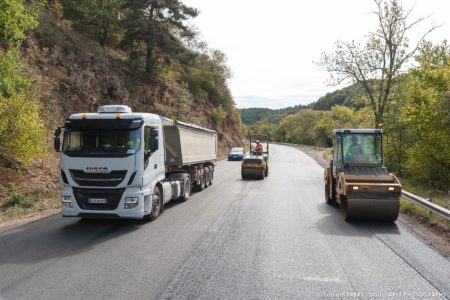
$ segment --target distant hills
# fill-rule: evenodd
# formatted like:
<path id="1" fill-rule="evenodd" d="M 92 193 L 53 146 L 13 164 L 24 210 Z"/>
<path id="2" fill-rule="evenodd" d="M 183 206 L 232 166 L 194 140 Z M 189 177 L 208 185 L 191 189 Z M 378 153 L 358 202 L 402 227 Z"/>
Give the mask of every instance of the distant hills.
<path id="1" fill-rule="evenodd" d="M 272 124 L 277 123 L 285 117 L 289 115 L 294 114 L 302 109 L 308 109 L 328 111 L 335 105 L 341 105 L 358 110 L 367 105 L 364 100 L 364 92 L 361 87 L 355 84 L 326 94 L 318 99 L 318 100 L 307 105 L 296 105 L 296 106 L 279 109 L 259 108 L 248 108 L 239 110 L 241 115 L 242 122 L 246 125 L 252 125 L 262 121 L 265 121 Z"/>

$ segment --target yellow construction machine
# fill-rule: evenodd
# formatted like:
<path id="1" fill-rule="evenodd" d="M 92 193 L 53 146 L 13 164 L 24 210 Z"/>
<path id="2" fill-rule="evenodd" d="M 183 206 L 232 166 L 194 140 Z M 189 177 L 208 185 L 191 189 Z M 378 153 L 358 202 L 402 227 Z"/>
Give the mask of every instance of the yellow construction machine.
<path id="1" fill-rule="evenodd" d="M 383 133 L 381 129 L 334 129 L 333 134 L 333 156 L 329 166 L 325 171 L 325 199 L 329 205 L 338 204 L 344 221 L 379 221 L 394 222 L 399 216 L 399 198 L 401 194 L 401 184 L 395 175 L 389 173 L 383 162 Z"/>
<path id="2" fill-rule="evenodd" d="M 241 165 L 241 173 L 242 179 L 263 179 L 268 176 L 269 171 L 269 167 L 268 163 L 269 159 L 269 136 L 264 134 L 252 134 L 250 137 L 250 150 L 248 154 L 244 158 Z"/>

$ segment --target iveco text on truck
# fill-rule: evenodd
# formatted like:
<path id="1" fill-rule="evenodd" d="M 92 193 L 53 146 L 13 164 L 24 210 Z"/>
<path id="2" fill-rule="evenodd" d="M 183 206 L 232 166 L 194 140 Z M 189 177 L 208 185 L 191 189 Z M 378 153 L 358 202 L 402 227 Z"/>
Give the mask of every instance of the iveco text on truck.
<path id="1" fill-rule="evenodd" d="M 214 165 L 217 154 L 217 135 L 215 131 L 194 125 L 176 121 L 150 113 L 135 113 L 126 105 L 107 105 L 100 106 L 97 113 L 80 113 L 71 115 L 65 122 L 65 126 L 55 130 L 55 150 L 61 151 L 60 135 L 63 127 L 64 131 L 61 159 L 61 172 L 60 181 L 63 186 L 61 194 L 62 215 L 67 217 L 102 218 L 127 218 L 155 220 L 164 209 L 164 204 L 174 199 L 187 200 L 191 193 L 191 188 L 202 190 L 213 183 Z"/>

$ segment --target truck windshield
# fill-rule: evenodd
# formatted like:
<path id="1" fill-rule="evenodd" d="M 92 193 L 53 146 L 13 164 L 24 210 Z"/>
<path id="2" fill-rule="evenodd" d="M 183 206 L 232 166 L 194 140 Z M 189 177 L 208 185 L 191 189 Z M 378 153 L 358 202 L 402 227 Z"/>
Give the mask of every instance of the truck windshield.
<path id="1" fill-rule="evenodd" d="M 134 154 L 139 151 L 141 142 L 140 141 L 140 129 L 133 130 L 100 130 L 96 131 L 92 130 L 86 131 L 66 131 L 64 135 L 63 153 L 73 156 L 94 156 L 98 155 L 107 156 L 126 156 Z"/>
<path id="2" fill-rule="evenodd" d="M 365 133 L 358 134 L 354 133 L 347 134 L 342 134 L 342 150 L 344 158 L 344 164 L 370 164 L 379 165 L 383 164 L 382 151 L 382 139 L 381 134 Z"/>

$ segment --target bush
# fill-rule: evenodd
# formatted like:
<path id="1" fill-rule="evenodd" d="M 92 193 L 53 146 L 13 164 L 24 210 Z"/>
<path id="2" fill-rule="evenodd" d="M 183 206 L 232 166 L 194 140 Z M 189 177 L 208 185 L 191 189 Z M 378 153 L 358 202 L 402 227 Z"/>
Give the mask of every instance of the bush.
<path id="1" fill-rule="evenodd" d="M 223 110 L 222 106 L 218 106 L 218 107 L 212 109 L 213 123 L 216 128 L 222 125 L 227 115 L 227 113 Z"/>
<path id="2" fill-rule="evenodd" d="M 14 208 L 18 207 L 25 208 L 30 208 L 33 206 L 33 202 L 22 193 L 18 192 L 17 190 L 13 189 L 10 196 L 5 205 L 9 208 Z"/>
<path id="3" fill-rule="evenodd" d="M 0 50 L 0 94 L 6 97 L 9 97 L 26 88 L 31 84 L 31 80 L 24 76 L 24 63 L 22 62 L 20 52 L 17 50 L 11 50 L 4 52 Z"/>
<path id="4" fill-rule="evenodd" d="M 20 162 L 27 164 L 34 159 L 40 157 L 44 154 L 46 145 L 45 134 L 45 129 L 43 121 L 41 117 L 41 106 L 39 102 L 34 99 L 34 95 L 27 93 L 22 93 L 6 98 L 0 95 L 0 152 L 2 156 L 16 159 Z"/>

